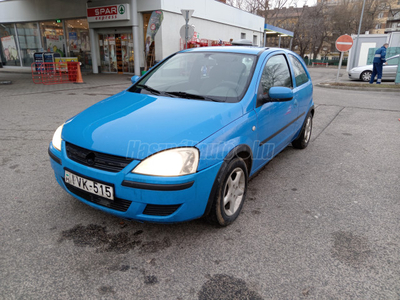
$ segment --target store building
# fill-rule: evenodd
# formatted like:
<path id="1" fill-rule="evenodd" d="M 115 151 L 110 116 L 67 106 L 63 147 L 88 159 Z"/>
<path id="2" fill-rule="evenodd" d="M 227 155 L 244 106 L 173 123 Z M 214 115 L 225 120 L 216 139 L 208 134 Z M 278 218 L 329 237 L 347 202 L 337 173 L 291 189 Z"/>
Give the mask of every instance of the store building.
<path id="1" fill-rule="evenodd" d="M 17 0 L 12 1 L 2 0 L 0 4 L 0 60 L 4 68 L 30 68 L 34 60 L 34 52 L 57 52 L 63 57 L 76 57 L 82 64 L 82 68 L 95 73 L 101 72 L 112 73 L 134 73 L 139 75 L 142 70 L 173 53 L 182 49 L 184 43 L 179 32 L 185 23 L 181 10 L 194 10 L 189 22 L 195 33 L 194 40 L 208 41 L 210 45 L 219 44 L 238 39 L 249 39 L 256 45 L 263 45 L 264 18 L 243 11 L 215 0 L 87 0 Z"/>

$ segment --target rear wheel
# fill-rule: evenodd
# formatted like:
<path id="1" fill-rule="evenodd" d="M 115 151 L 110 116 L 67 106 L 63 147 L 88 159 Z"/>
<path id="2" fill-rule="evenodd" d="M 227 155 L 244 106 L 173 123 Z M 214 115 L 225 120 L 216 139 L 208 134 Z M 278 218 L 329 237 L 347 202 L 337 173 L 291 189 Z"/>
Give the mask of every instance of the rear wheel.
<path id="1" fill-rule="evenodd" d="M 301 131 L 298 137 L 292 142 L 292 146 L 295 148 L 299 149 L 303 149 L 307 147 L 309 143 L 311 137 L 312 129 L 312 120 L 313 116 L 312 116 L 311 112 L 309 112 L 306 118 Z"/>
<path id="2" fill-rule="evenodd" d="M 208 220 L 221 226 L 227 226 L 234 222 L 240 213 L 246 196 L 248 181 L 248 171 L 245 163 L 241 158 L 237 157 L 230 161 L 224 172 L 221 173 L 217 179 L 219 183 L 216 197 L 214 200 L 210 213 L 207 218 Z"/>
<path id="3" fill-rule="evenodd" d="M 369 82 L 371 78 L 372 74 L 372 72 L 370 71 L 366 71 L 362 72 L 360 76 L 361 80 L 365 82 Z"/>

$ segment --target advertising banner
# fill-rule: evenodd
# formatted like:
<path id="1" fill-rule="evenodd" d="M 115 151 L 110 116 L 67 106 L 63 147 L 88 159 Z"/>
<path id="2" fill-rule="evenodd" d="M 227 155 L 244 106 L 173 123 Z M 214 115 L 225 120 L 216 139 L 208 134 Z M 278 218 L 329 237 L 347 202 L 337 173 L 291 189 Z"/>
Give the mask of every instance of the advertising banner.
<path id="1" fill-rule="evenodd" d="M 54 35 L 46 35 L 46 38 L 47 52 L 53 52 L 58 53 L 62 56 L 64 55 L 63 51 L 63 47 L 64 45 L 62 36 Z"/>
<path id="2" fill-rule="evenodd" d="M 67 63 L 70 62 L 78 62 L 78 58 L 76 57 L 61 57 L 63 58 L 58 57 L 54 59 L 57 64 L 58 62 L 61 69 L 67 69 Z"/>
<path id="3" fill-rule="evenodd" d="M 154 61 L 154 38 L 160 27 L 163 20 L 163 12 L 161 11 L 153 11 L 150 17 L 149 22 L 147 28 L 147 30 L 145 42 L 145 54 L 146 70 L 151 66 Z"/>
<path id="4" fill-rule="evenodd" d="M 154 40 L 154 38 L 160 27 L 163 20 L 163 12 L 161 11 L 153 11 L 150 17 L 149 22 L 147 27 L 146 40 L 146 46 L 149 42 L 150 45 Z"/>
<path id="5" fill-rule="evenodd" d="M 15 41 L 14 38 L 14 36 L 5 36 L 7 37 L 2 37 L 1 40 L 6 61 L 14 61 L 19 59 Z"/>
<path id="6" fill-rule="evenodd" d="M 72 50 L 78 50 L 78 42 L 77 33 L 75 32 L 70 32 L 68 33 L 68 37 L 69 49 Z"/>

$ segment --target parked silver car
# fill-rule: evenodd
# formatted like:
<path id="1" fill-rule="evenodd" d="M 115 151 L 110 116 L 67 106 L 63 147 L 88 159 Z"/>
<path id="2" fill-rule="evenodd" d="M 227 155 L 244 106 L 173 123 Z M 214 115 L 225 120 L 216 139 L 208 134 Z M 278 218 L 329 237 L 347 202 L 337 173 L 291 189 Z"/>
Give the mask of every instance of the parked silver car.
<path id="1" fill-rule="evenodd" d="M 364 65 L 366 66 L 362 66 L 356 67 L 350 70 L 348 74 L 349 75 L 349 79 L 354 80 L 361 80 L 365 82 L 369 82 L 371 78 L 373 67 L 373 65 Z M 384 65 L 383 68 L 382 76 L 382 80 L 395 80 L 397 72 L 398 64 L 393 64 L 395 65 Z M 396 55 L 386 59 L 388 61 L 394 59 L 400 58 L 400 54 L 399 54 L 397 55 Z"/>

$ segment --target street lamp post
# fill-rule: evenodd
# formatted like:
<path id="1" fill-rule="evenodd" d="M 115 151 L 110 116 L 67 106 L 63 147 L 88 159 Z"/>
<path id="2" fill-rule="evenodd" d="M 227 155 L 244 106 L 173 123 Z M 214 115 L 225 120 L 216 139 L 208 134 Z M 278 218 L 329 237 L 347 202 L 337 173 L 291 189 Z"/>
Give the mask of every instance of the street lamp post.
<path id="1" fill-rule="evenodd" d="M 356 56 L 358 49 L 359 41 L 359 37 L 361 29 L 362 21 L 364 12 L 365 4 L 365 0 L 363 0 L 363 4 L 362 9 L 360 20 L 358 31 L 356 43 L 354 51 L 353 59 L 352 64 L 352 68 L 356 67 L 355 66 L 355 62 Z"/>

